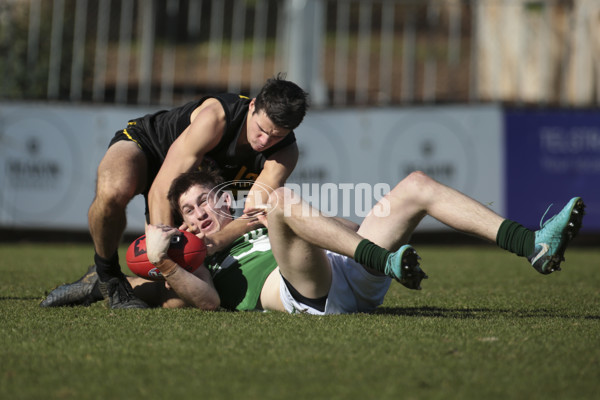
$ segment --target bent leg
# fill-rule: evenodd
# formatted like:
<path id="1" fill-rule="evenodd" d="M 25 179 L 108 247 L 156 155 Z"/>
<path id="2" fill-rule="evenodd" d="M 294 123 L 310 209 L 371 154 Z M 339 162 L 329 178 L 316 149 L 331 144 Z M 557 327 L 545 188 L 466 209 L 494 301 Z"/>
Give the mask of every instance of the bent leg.
<path id="1" fill-rule="evenodd" d="M 334 219 L 323 216 L 318 210 L 312 208 L 295 193 L 288 188 L 279 188 L 271 194 L 269 201 L 272 209 L 267 216 L 270 240 L 274 257 L 277 261 L 282 275 L 303 296 L 313 299 L 327 295 L 331 284 L 331 268 L 323 248 L 352 257 L 358 244 L 362 239 L 359 235 L 347 228 Z"/>
<path id="2" fill-rule="evenodd" d="M 117 251 L 126 223 L 126 208 L 131 199 L 145 187 L 146 182 L 147 158 L 135 142 L 121 141 L 113 144 L 107 151 L 98 168 L 96 194 L 88 213 L 89 226 L 95 249 L 94 262 L 96 266 L 99 280 L 99 287 L 102 294 L 108 301 L 110 308 L 147 308 L 148 306 L 134 295 L 130 284 L 120 270 Z"/>
<path id="3" fill-rule="evenodd" d="M 272 210 L 268 213 L 268 224 L 273 254 L 278 262 L 283 276 L 305 297 L 315 298 L 315 295 L 306 294 L 305 288 L 317 288 L 320 293 L 327 293 L 331 283 L 331 267 L 323 249 L 327 249 L 337 253 L 354 259 L 372 274 L 380 275 L 385 274 L 398 280 L 409 288 L 416 289 L 425 275 L 419 268 L 418 257 L 411 246 L 405 246 L 396 254 L 392 254 L 387 250 L 370 242 L 335 218 L 324 216 L 319 211 L 312 208 L 290 189 L 280 188 L 271 194 L 269 201 Z"/>
<path id="4" fill-rule="evenodd" d="M 458 191 L 438 182 L 418 170 L 412 173 L 395 186 L 374 208 L 365 219 L 359 228 L 358 233 L 373 242 L 391 251 L 395 251 L 403 244 L 407 243 L 411 235 L 418 224 L 425 216 L 429 215 L 450 227 L 464 233 L 476 236 L 489 241 L 495 241 L 498 230 L 504 219 L 494 212 L 480 203 Z"/>
<path id="5" fill-rule="evenodd" d="M 135 195 L 141 193 L 146 185 L 146 178 L 147 164 L 146 157 L 140 148 L 135 143 L 126 141 L 120 141 L 109 147 L 98 168 L 96 194 L 88 213 L 88 219 L 90 231 L 94 244 L 96 252 L 102 258 L 109 259 L 115 254 L 119 246 L 122 234 L 126 226 L 126 208 L 128 204 Z"/>
<path id="6" fill-rule="evenodd" d="M 281 276 L 279 268 L 275 268 L 269 275 L 265 281 L 261 290 L 259 307 L 265 310 L 274 311 L 280 311 L 285 312 L 286 310 L 283 304 L 280 293 Z"/>

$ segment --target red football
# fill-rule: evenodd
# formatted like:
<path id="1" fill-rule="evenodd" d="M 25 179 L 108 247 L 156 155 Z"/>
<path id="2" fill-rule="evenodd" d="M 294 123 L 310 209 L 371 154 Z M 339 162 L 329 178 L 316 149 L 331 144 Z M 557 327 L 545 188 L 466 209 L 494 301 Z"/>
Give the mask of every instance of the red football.
<path id="1" fill-rule="evenodd" d="M 171 259 L 183 268 L 190 272 L 195 271 L 204 261 L 206 254 L 206 247 L 202 239 L 187 231 L 181 231 L 182 235 L 173 236 L 170 246 L 167 253 Z M 156 267 L 150 263 L 147 257 L 146 242 L 146 236 L 142 235 L 130 244 L 126 254 L 126 261 L 129 268 L 136 275 L 149 280 L 164 280 L 164 278 Z"/>

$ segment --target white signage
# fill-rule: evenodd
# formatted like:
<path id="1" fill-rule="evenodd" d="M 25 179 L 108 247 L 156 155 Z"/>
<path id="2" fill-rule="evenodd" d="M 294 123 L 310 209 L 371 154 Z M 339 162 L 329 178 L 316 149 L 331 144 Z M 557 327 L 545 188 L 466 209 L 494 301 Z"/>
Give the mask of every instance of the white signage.
<path id="1" fill-rule="evenodd" d="M 73 230 L 78 231 L 87 230 L 87 213 L 95 192 L 96 170 L 115 132 L 125 127 L 129 119 L 143 115 L 149 111 L 136 108 L 85 107 L 64 105 L 49 105 L 30 103 L 7 103 L 0 106 L 0 227 L 10 227 Z M 144 199 L 138 196 L 128 208 L 128 232 L 139 232 L 144 230 Z"/>
<path id="2" fill-rule="evenodd" d="M 296 132 L 300 153 L 300 160 L 288 183 L 301 188 L 309 184 L 321 185 L 308 197 L 319 200 L 319 207 L 330 212 L 340 212 L 353 221 L 360 222 L 368 207 L 382 196 L 381 187 L 393 187 L 413 170 L 421 170 L 436 179 L 490 206 L 500 214 L 504 213 L 502 122 L 500 107 L 441 106 L 432 107 L 338 110 L 311 110 Z M 87 230 L 87 212 L 94 196 L 97 167 L 115 131 L 125 128 L 129 120 L 157 110 L 152 109 L 94 106 L 50 105 L 30 103 L 0 103 L 0 227 Z M 139 195 L 127 209 L 128 232 L 142 232 L 144 227 L 144 201 Z M 420 229 L 443 229 L 440 223 L 425 219 Z M 340 192 L 332 193 L 336 187 Z"/>
<path id="3" fill-rule="evenodd" d="M 341 210 L 363 210 L 351 201 L 358 196 L 349 196 L 342 192 L 347 185 L 365 183 L 373 186 L 384 183 L 392 188 L 413 171 L 420 170 L 437 180 L 474 198 L 501 214 L 505 212 L 503 188 L 504 174 L 502 119 L 501 108 L 493 106 L 442 106 L 434 107 L 313 111 L 295 131 L 300 149 L 300 159 L 289 181 L 296 187 L 303 183 L 333 183 L 339 186 L 339 195 L 329 197 L 340 202 L 337 207 L 320 203 L 319 208 Z M 419 227 L 424 230 L 445 229 L 440 223 L 427 217 Z M 359 224 L 363 215 L 357 212 L 347 217 Z M 315 196 L 314 191 L 301 194 L 310 202 Z M 352 204 L 345 204 L 348 198 Z M 373 190 L 374 197 L 379 192 Z"/>

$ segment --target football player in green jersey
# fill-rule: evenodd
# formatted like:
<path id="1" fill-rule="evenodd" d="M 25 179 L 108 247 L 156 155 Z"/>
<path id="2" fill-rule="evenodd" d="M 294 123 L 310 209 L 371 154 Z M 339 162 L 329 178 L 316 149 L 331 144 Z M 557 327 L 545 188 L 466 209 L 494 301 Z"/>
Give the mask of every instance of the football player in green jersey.
<path id="1" fill-rule="evenodd" d="M 491 241 L 516 254 L 527 257 L 537 271 L 546 274 L 558 269 L 568 242 L 577 234 L 582 222 L 584 204 L 577 196 L 535 233 L 514 222 L 501 217 L 488 208 L 459 192 L 437 182 L 421 172 L 414 172 L 402 181 L 375 206 L 356 232 L 348 228 L 337 219 L 325 216 L 305 203 L 298 194 L 284 187 L 274 191 L 265 207 L 245 211 L 255 215 L 269 230 L 269 246 L 262 229 L 254 231 L 240 239 L 246 245 L 227 252 L 224 258 L 207 262 L 213 280 L 190 274 L 169 259 L 166 252 L 171 236 L 179 232 L 169 226 L 148 226 L 148 259 L 161 270 L 167 281 L 184 302 L 198 307 L 212 309 L 218 306 L 222 293 L 219 287 L 248 287 L 232 297 L 245 299 L 252 291 L 258 309 L 319 314 L 369 312 L 382 303 L 392 278 L 411 289 L 420 289 L 421 280 L 427 277 L 420 267 L 416 251 L 406 243 L 417 225 L 425 215 L 430 215 L 457 230 Z M 228 221 L 229 195 L 211 192 L 213 186 L 207 182 L 199 184 L 200 174 L 192 173 L 180 176 L 171 187 L 169 198 L 173 207 L 180 212 L 189 229 L 201 237 L 222 228 Z M 244 276 L 242 285 L 220 282 L 218 273 L 234 263 L 243 268 L 246 261 L 265 274 L 253 278 Z M 206 289 L 212 284 L 213 290 Z"/>
<path id="2" fill-rule="evenodd" d="M 416 253 L 410 245 L 397 246 L 394 254 L 369 242 L 374 250 L 363 261 L 364 266 L 351 259 L 357 247 L 364 239 L 336 219 L 318 215 L 297 217 L 304 222 L 297 237 L 286 223 L 296 218 L 283 216 L 283 200 L 276 206 L 277 197 L 273 196 L 270 204 L 272 208 L 267 222 L 263 207 L 251 210 L 260 217 L 260 222 L 272 226 L 281 223 L 273 229 L 282 240 L 273 240 L 264 228 L 258 228 L 242 236 L 225 252 L 217 253 L 205 261 L 204 266 L 192 273 L 187 272 L 168 257 L 167 252 L 171 237 L 180 233 L 177 229 L 164 225 L 149 225 L 146 231 L 148 259 L 159 268 L 169 287 L 179 296 L 181 303 L 205 309 L 225 308 L 242 310 L 259 309 L 320 314 L 362 312 L 372 311 L 381 304 L 393 277 L 409 288 L 417 289 L 425 274 L 420 269 Z M 212 189 L 221 186 L 216 174 L 212 176 L 206 171 L 196 171 L 181 175 L 173 183 L 168 195 L 171 204 L 180 214 L 188 229 L 202 238 L 224 228 L 230 221 L 231 194 Z M 341 254 L 323 250 L 301 238 L 309 233 L 312 240 L 325 243 L 327 237 L 333 235 L 349 245 L 336 248 Z M 155 285 L 145 283 L 140 279 L 133 279 L 132 284 L 136 290 Z M 171 306 L 177 305 L 171 293 L 165 290 L 163 300 Z M 303 205 L 299 201 L 293 206 L 295 215 L 300 212 Z M 279 196 L 290 195 L 291 191 L 278 189 Z M 285 241 L 287 248 L 274 247 Z"/>
<path id="3" fill-rule="evenodd" d="M 150 304 L 167 307 L 192 306 L 208 310 L 222 308 L 236 310 L 264 309 L 315 314 L 334 314 L 372 311 L 382 302 L 393 278 L 410 289 L 420 289 L 421 280 L 426 278 L 414 249 L 405 242 L 424 215 L 430 215 L 457 230 L 496 242 L 499 246 L 519 255 L 526 256 L 538 272 L 546 274 L 558 269 L 568 243 L 577 233 L 581 225 L 584 205 L 580 198 L 575 197 L 556 215 L 547 221 L 540 230 L 533 232 L 512 221 L 502 218 L 484 206 L 456 191 L 435 181 L 421 172 L 414 172 L 404 179 L 377 204 L 356 232 L 335 218 L 326 217 L 303 201 L 298 194 L 284 187 L 272 191 L 267 205 L 246 210 L 250 225 L 259 222 L 265 226 L 251 231 L 236 240 L 231 247 L 210 257 L 193 273 L 187 272 L 168 257 L 167 250 L 172 236 L 180 234 L 179 230 L 167 225 L 148 225 L 146 232 L 148 259 L 159 268 L 167 283 L 145 281 L 141 278 L 129 278 L 136 294 Z M 214 189 L 220 187 L 223 179 L 207 170 L 181 174 L 172 184 L 168 196 L 171 205 L 181 216 L 188 230 L 202 238 L 222 229 L 232 221 L 230 210 L 232 200 L 230 194 Z M 84 278 L 56 290 L 48 296 L 56 306 L 61 296 L 75 304 L 87 304 L 94 300 L 94 278 L 91 270 Z"/>

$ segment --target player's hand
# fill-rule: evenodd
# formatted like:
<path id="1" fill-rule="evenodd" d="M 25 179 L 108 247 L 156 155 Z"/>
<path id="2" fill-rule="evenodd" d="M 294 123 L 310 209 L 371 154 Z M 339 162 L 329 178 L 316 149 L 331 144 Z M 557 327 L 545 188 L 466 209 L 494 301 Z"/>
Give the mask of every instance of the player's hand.
<path id="1" fill-rule="evenodd" d="M 189 233 L 197 234 L 198 228 L 194 225 L 188 226 L 188 224 L 184 222 L 180 225 L 179 230 L 184 231 L 191 232 Z"/>
<path id="2" fill-rule="evenodd" d="M 268 205 L 260 205 L 262 206 L 257 206 L 250 208 L 244 210 L 243 218 L 248 219 L 248 226 L 254 226 L 258 227 L 259 225 L 263 225 L 268 228 L 268 223 L 266 215 L 270 208 Z"/>
<path id="3" fill-rule="evenodd" d="M 203 240 L 206 247 L 206 252 L 208 256 L 212 255 L 219 250 L 218 249 L 218 248 L 215 235 L 213 235 L 207 236 L 205 233 L 201 232 L 193 232 L 191 233 L 195 233 L 197 237 Z"/>
<path id="4" fill-rule="evenodd" d="M 180 231 L 176 228 L 164 225 L 156 225 L 148 224 L 146 227 L 146 243 L 147 255 L 149 262 L 155 265 L 168 258 L 167 252 L 169 248 L 172 236 L 181 235 Z"/>

